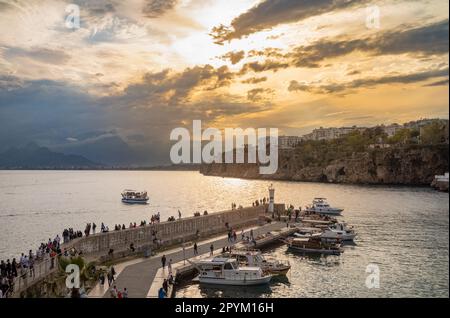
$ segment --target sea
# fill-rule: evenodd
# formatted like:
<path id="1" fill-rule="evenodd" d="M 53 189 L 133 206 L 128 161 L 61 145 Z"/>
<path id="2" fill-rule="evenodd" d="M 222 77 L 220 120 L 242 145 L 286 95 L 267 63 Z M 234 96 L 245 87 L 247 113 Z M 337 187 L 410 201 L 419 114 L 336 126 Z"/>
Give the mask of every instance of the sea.
<path id="1" fill-rule="evenodd" d="M 423 187 L 347 185 L 282 181 L 250 180 L 205 176 L 195 171 L 0 171 L 0 259 L 5 260 L 36 249 L 40 243 L 61 234 L 64 228 L 84 229 L 86 223 L 107 224 L 111 230 L 115 224 L 125 224 L 128 228 L 129 222 L 149 221 L 152 215 L 159 212 L 163 221 L 172 216 L 178 217 L 178 209 L 184 217 L 192 216 L 196 211 L 212 213 L 231 209 L 231 203 L 248 207 L 256 200 L 268 196 L 268 189 L 272 184 L 275 189 L 275 202 L 291 204 L 296 208 L 310 204 L 314 197 L 326 197 L 331 205 L 346 209 L 340 219 L 353 226 L 358 234 L 354 244 L 346 245 L 341 256 L 312 257 L 290 252 L 284 245 L 276 245 L 263 252 L 269 257 L 289 261 L 292 267 L 287 276 L 273 279 L 269 285 L 262 287 L 205 287 L 189 280 L 177 288 L 176 297 L 371 297 L 449 297 L 449 195 Z M 147 190 L 150 197 L 149 205 L 126 205 L 121 202 L 121 192 L 125 189 Z"/>

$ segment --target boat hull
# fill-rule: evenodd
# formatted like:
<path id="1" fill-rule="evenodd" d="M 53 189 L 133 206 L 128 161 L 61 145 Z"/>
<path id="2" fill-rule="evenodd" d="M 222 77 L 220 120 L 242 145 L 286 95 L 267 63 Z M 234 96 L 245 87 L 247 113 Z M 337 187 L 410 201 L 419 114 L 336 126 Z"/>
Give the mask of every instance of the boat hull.
<path id="1" fill-rule="evenodd" d="M 148 199 L 128 199 L 122 198 L 122 202 L 126 204 L 146 204 L 148 203 Z"/>
<path id="2" fill-rule="evenodd" d="M 308 209 L 305 211 L 310 212 L 311 212 L 319 214 L 328 215 L 339 216 L 342 214 L 343 210 L 344 209 L 329 209 L 325 210 L 313 209 Z"/>
<path id="3" fill-rule="evenodd" d="M 356 235 L 357 234 L 347 234 L 343 235 L 339 235 L 335 236 L 329 235 L 322 235 L 322 239 L 324 239 L 328 241 L 352 241 L 355 239 Z"/>
<path id="4" fill-rule="evenodd" d="M 287 275 L 287 274 L 290 269 L 290 265 L 289 267 L 277 268 L 275 268 L 267 269 L 267 272 L 273 275 L 279 275 L 279 276 L 283 275 Z"/>
<path id="5" fill-rule="evenodd" d="M 298 252 L 310 254 L 314 254 L 333 255 L 340 255 L 342 251 L 338 250 L 326 249 L 318 249 L 306 248 L 294 246 L 290 245 L 292 246 L 287 247 L 290 249 Z"/>
<path id="6" fill-rule="evenodd" d="M 266 276 L 264 277 L 248 280 L 233 280 L 222 278 L 202 277 L 198 277 L 198 281 L 202 284 L 217 285 L 240 286 L 251 286 L 268 284 L 273 276 Z"/>

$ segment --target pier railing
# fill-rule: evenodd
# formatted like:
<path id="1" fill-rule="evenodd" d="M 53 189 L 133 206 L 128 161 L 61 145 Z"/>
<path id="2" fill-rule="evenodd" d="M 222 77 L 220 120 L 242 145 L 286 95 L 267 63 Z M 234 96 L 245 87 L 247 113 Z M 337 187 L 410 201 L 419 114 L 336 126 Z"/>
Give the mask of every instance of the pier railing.
<path id="1" fill-rule="evenodd" d="M 56 256 L 46 258 L 39 260 L 34 263 L 33 269 L 21 267 L 18 268 L 17 271 L 18 276 L 14 278 L 12 289 L 13 295 L 15 297 L 20 296 L 20 293 L 40 280 L 50 275 L 58 270 L 58 261 Z"/>
<path id="2" fill-rule="evenodd" d="M 158 242 L 156 245 L 168 246 L 190 240 L 205 238 L 226 231 L 226 224 L 230 227 L 237 228 L 253 224 L 258 220 L 260 216 L 265 214 L 267 210 L 267 205 L 261 205 L 259 206 L 242 208 L 194 217 L 183 218 L 178 220 L 151 224 L 123 230 L 110 232 L 93 234 L 72 240 L 61 245 L 61 251 L 74 249 L 82 254 L 98 260 L 108 255 L 110 250 L 118 251 L 122 251 L 128 248 L 131 242 L 137 250 L 146 245 L 153 245 L 156 238 Z M 19 296 L 24 290 L 58 270 L 58 263 L 56 256 L 52 258 L 45 258 L 34 263 L 34 273 L 28 268 L 18 268 L 18 275 L 15 279 L 13 288 L 15 297 Z M 275 210 L 284 210 L 284 204 L 275 204 Z"/>

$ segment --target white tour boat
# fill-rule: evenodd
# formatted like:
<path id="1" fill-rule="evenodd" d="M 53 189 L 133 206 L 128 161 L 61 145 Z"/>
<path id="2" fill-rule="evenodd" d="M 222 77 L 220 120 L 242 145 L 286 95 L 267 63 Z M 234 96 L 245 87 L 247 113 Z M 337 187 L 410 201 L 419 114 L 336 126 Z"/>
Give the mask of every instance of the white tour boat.
<path id="1" fill-rule="evenodd" d="M 229 253 L 224 253 L 228 256 L 237 260 L 239 264 L 246 266 L 255 267 L 260 267 L 265 272 L 276 275 L 286 275 L 291 267 L 289 261 L 283 262 L 278 260 L 266 259 L 259 250 L 236 250 Z"/>
<path id="2" fill-rule="evenodd" d="M 200 283 L 220 285 L 234 285 L 241 286 L 260 285 L 269 283 L 273 275 L 264 273 L 261 267 L 240 267 L 236 259 L 221 257 L 213 257 L 215 258 L 206 259 L 195 262 L 196 263 L 190 261 L 199 271 L 198 279 Z"/>
<path id="3" fill-rule="evenodd" d="M 126 190 L 124 190 L 121 195 L 122 195 L 122 201 L 123 203 L 132 204 L 147 204 L 149 198 L 146 191 Z"/>
<path id="4" fill-rule="evenodd" d="M 332 225 L 327 229 L 325 229 L 321 236 L 325 239 L 330 240 L 349 241 L 353 241 L 356 236 L 356 232 L 354 231 L 353 227 L 349 227 L 346 223 L 337 223 Z"/>
<path id="5" fill-rule="evenodd" d="M 313 201 L 312 205 L 307 207 L 306 210 L 308 212 L 312 212 L 322 214 L 335 215 L 339 215 L 342 213 L 343 209 L 339 208 L 334 208 L 329 205 L 326 198 L 315 198 Z"/>

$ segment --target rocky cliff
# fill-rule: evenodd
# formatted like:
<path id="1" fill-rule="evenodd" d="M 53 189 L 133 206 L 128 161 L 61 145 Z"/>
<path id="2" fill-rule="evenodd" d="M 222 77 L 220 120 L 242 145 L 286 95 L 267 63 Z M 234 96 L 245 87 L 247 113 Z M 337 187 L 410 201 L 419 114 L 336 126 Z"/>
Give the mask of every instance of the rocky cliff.
<path id="1" fill-rule="evenodd" d="M 363 152 L 353 153 L 338 159 L 325 160 L 321 154 L 313 151 L 305 155 L 300 148 L 289 150 L 279 150 L 279 164 L 277 173 L 273 175 L 260 175 L 258 165 L 254 164 L 205 164 L 201 166 L 200 172 L 205 175 L 242 178 L 321 182 L 338 183 L 367 184 L 429 185 L 433 180 L 435 175 L 448 171 L 449 161 L 449 145 L 441 145 L 437 146 L 410 146 L 381 149 L 371 149 Z"/>

